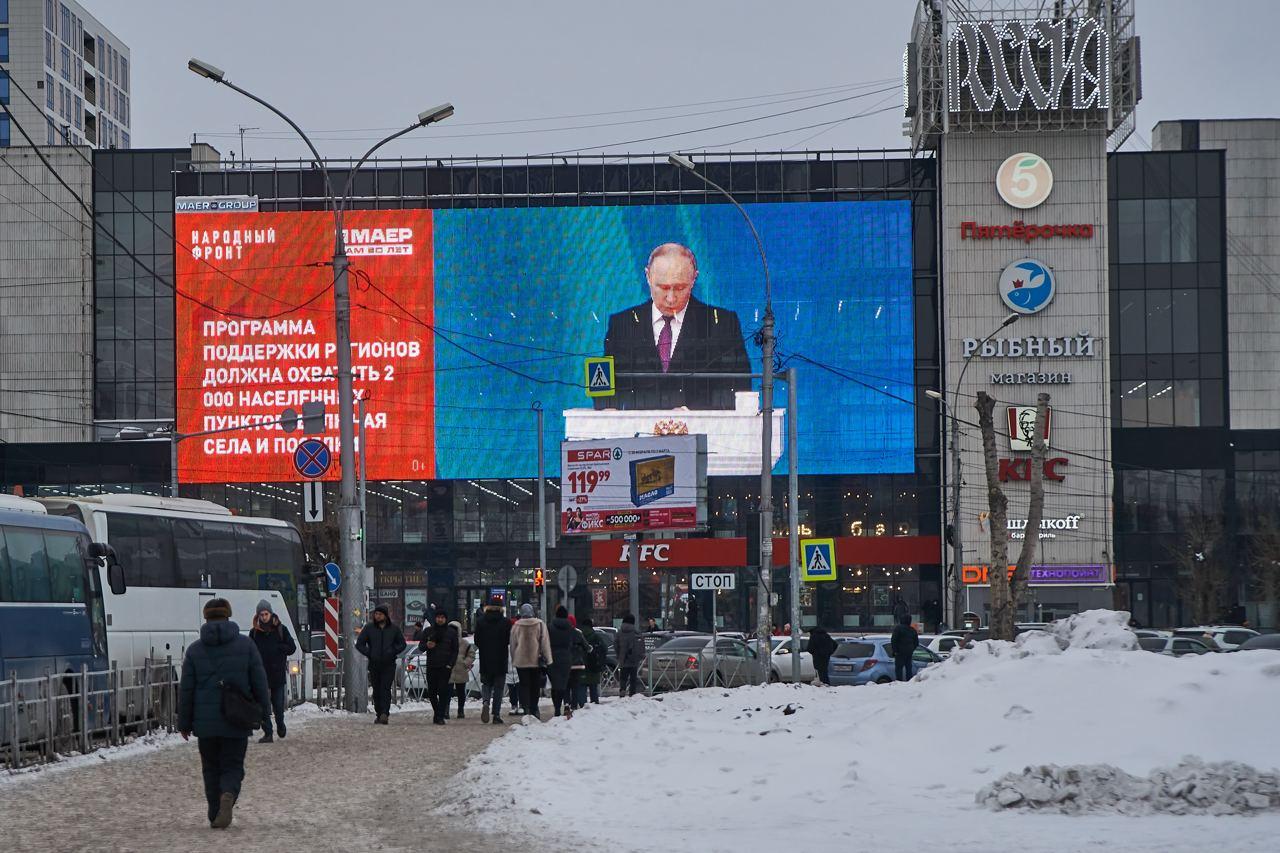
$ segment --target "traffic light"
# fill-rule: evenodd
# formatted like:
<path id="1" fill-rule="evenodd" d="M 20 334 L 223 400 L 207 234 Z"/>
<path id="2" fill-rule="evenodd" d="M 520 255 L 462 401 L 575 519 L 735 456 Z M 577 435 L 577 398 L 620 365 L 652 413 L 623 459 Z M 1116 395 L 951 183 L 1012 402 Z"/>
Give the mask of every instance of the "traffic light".
<path id="1" fill-rule="evenodd" d="M 535 590 L 542 590 L 545 582 L 543 569 L 539 568 L 535 570 L 534 581 Z"/>

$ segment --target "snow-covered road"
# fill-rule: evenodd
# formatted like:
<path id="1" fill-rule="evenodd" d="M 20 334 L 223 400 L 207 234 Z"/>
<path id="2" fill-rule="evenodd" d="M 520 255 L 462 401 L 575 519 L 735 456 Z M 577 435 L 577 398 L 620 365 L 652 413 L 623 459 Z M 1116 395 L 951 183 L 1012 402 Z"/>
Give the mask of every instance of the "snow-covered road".
<path id="1" fill-rule="evenodd" d="M 78 765 L 0 782 L 0 849 L 14 853 L 92 851 L 227 851 L 349 850 L 410 851 L 441 849 L 456 853 L 477 853 L 518 847 L 524 853 L 539 851 L 537 838 L 522 837 L 516 846 L 509 838 L 480 832 L 431 811 L 431 805 L 468 758 L 506 728 L 480 724 L 478 718 L 451 720 L 446 728 L 432 727 L 429 714 L 393 714 L 389 727 L 371 725 L 370 719 L 343 715 L 314 716 L 291 727 L 287 739 L 271 745 L 250 744 L 247 774 L 233 825 L 227 832 L 208 829 L 194 739 L 188 744 L 168 739 L 161 748 L 132 748 L 127 755 L 76 760 Z"/>

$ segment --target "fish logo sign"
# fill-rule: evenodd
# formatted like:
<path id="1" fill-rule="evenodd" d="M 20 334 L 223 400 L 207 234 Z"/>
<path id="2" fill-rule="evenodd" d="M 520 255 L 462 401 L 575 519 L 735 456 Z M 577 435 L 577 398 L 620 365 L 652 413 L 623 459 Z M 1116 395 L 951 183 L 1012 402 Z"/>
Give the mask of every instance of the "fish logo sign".
<path id="1" fill-rule="evenodd" d="M 1029 258 L 1023 258 L 1008 265 L 1000 276 L 998 287 L 1000 297 L 1007 307 L 1018 314 L 1027 315 L 1034 314 L 1045 308 L 1052 301 L 1056 288 L 1055 277 L 1048 265 L 1041 261 Z"/>

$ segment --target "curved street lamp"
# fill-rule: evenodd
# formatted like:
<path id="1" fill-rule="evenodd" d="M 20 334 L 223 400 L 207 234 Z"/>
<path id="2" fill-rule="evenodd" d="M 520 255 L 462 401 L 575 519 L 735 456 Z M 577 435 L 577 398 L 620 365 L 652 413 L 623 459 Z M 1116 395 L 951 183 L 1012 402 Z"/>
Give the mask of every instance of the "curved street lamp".
<path id="1" fill-rule="evenodd" d="M 349 171 L 341 195 L 336 194 L 325 160 L 302 128 L 282 111 L 264 99 L 229 81 L 222 69 L 192 57 L 187 64 L 190 71 L 236 92 L 263 106 L 290 126 L 307 146 L 323 175 L 326 193 L 334 215 L 334 252 L 333 256 L 335 323 L 340 436 L 339 460 L 341 473 L 338 515 L 341 562 L 350 577 L 351 587 L 361 593 L 349 596 L 342 609 L 343 632 L 350 640 L 363 622 L 365 601 L 372 587 L 362 558 L 359 540 L 361 525 L 356 497 L 353 414 L 354 400 L 351 354 L 351 311 L 347 255 L 345 249 L 343 222 L 354 176 L 369 158 L 383 146 L 421 127 L 447 119 L 454 113 L 454 107 L 448 103 L 420 112 L 412 124 L 374 144 Z M 367 709 L 367 675 L 363 667 L 350 664 L 342 670 L 348 710 L 363 712 Z"/>

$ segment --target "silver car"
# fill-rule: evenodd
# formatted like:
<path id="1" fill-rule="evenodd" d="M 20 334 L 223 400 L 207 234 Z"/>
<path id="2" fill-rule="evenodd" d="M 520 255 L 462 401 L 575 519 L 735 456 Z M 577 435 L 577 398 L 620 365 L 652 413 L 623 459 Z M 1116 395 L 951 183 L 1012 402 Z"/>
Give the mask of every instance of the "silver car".
<path id="1" fill-rule="evenodd" d="M 760 677 L 757 654 L 739 639 L 721 638 L 717 641 L 709 635 L 693 635 L 674 638 L 647 654 L 639 672 L 642 683 L 652 692 L 677 690 L 711 686 L 735 687 L 759 682 Z"/>

